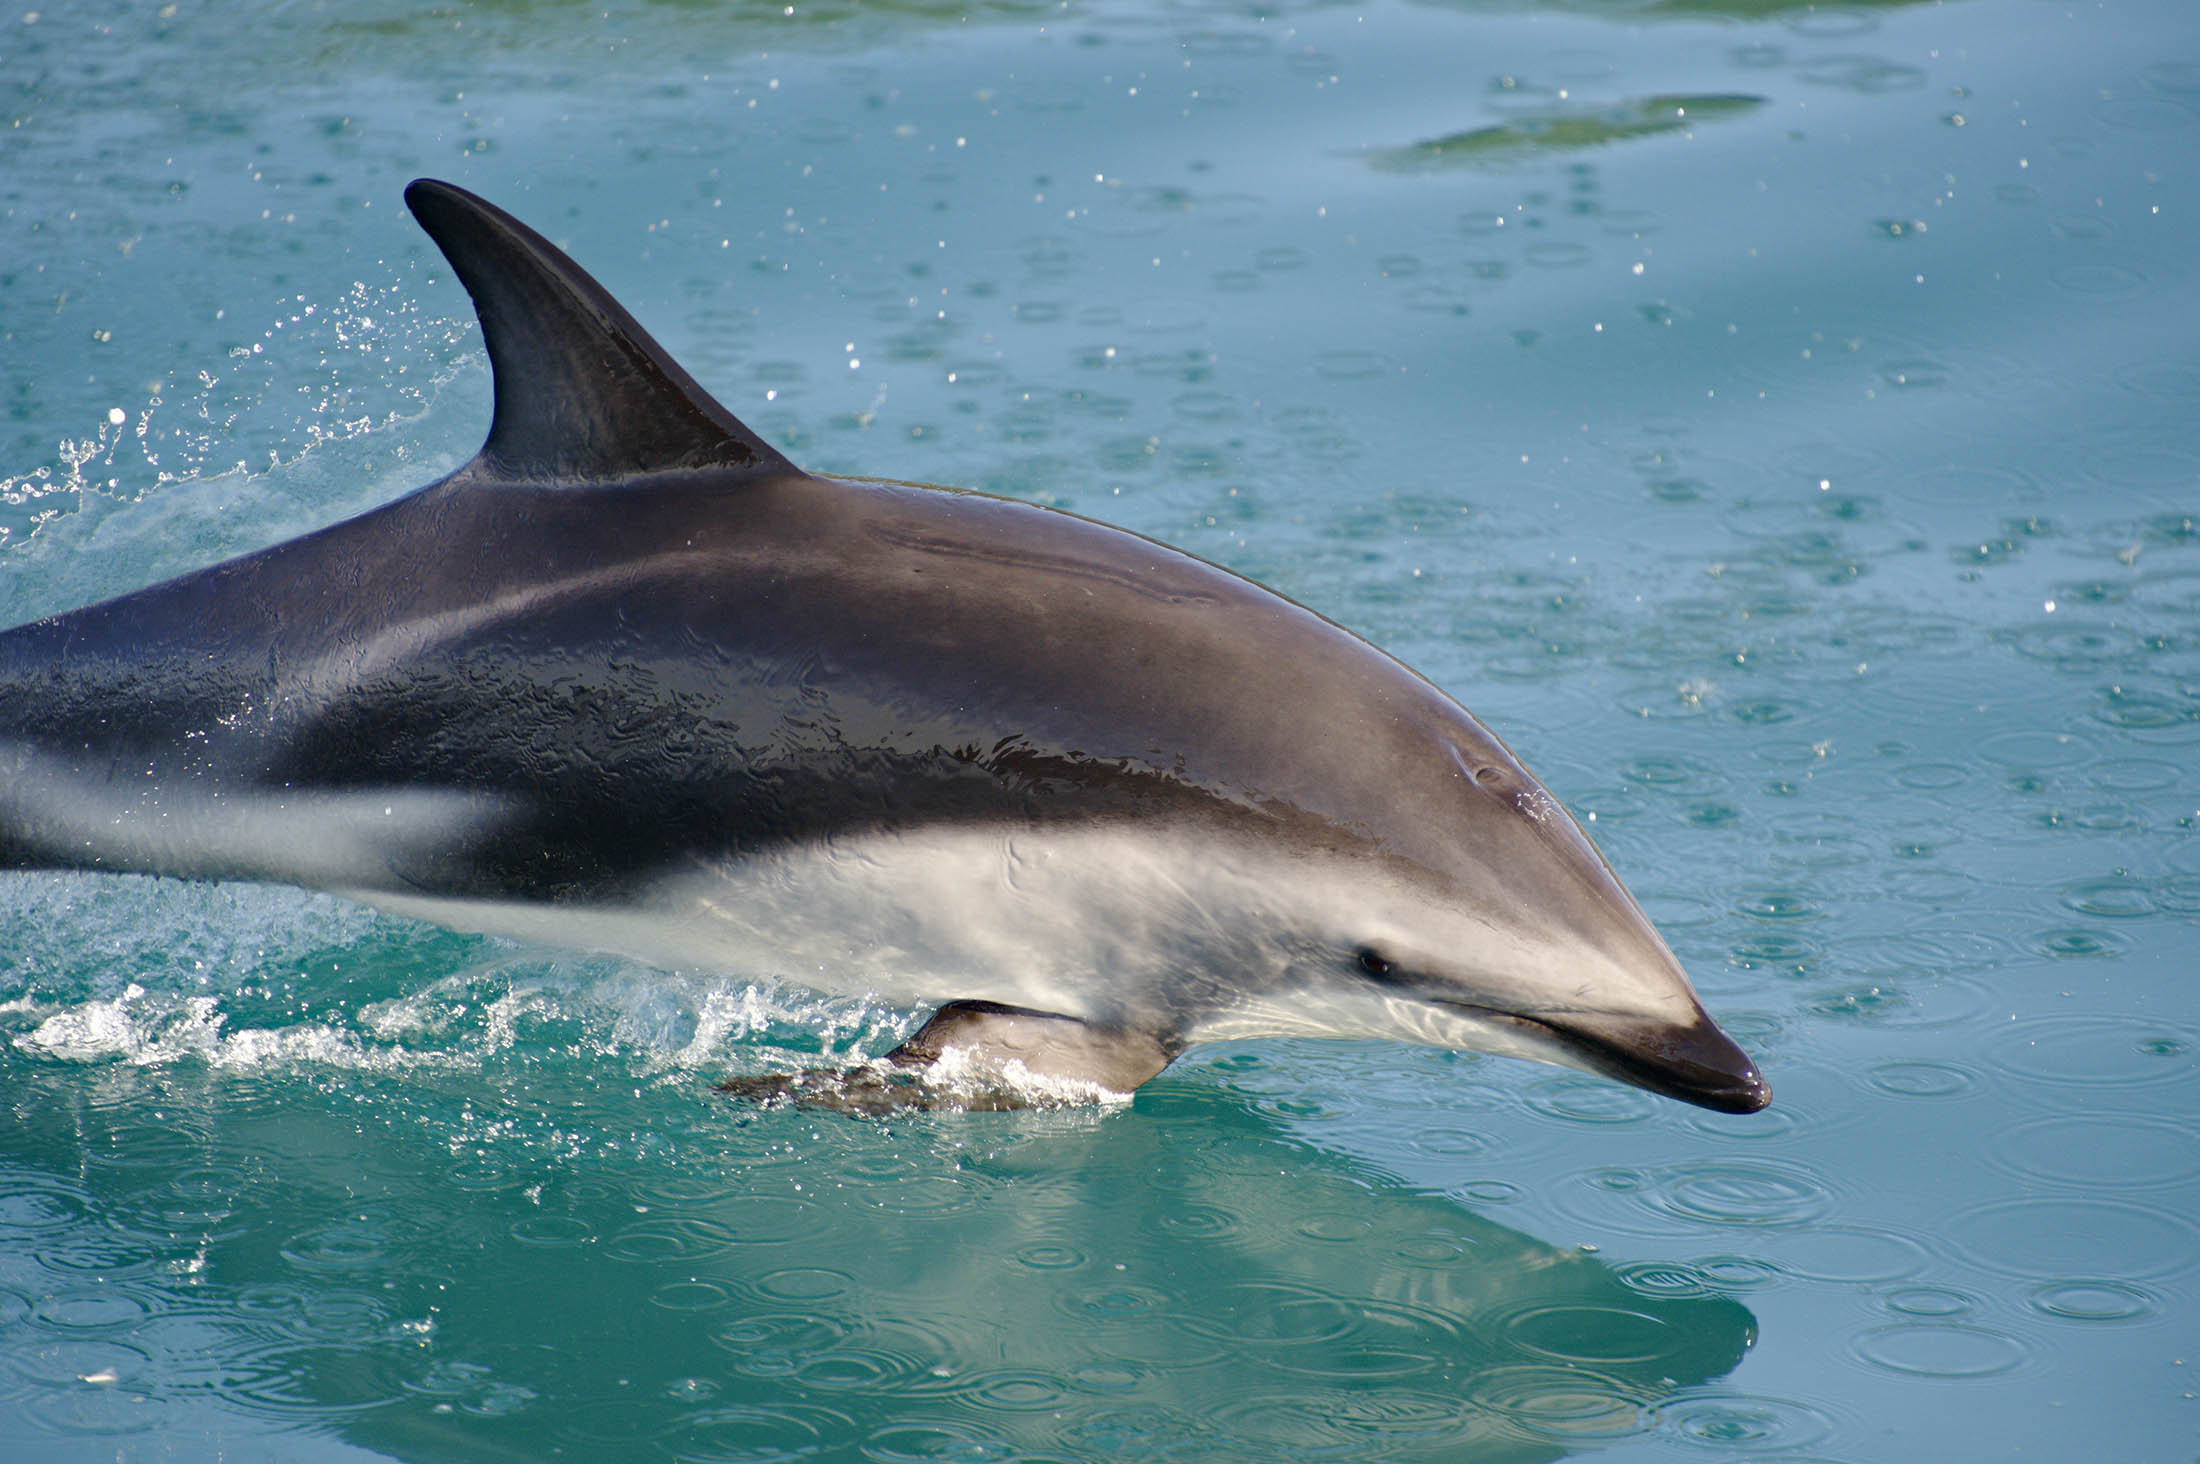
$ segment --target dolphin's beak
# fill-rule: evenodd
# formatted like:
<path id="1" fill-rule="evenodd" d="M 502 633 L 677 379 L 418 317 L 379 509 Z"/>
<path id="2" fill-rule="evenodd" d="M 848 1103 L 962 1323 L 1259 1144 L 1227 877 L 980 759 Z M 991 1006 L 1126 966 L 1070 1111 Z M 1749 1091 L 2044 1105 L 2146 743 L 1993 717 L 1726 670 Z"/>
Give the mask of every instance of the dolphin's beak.
<path id="1" fill-rule="evenodd" d="M 1769 1086 L 1750 1058 L 1699 1008 L 1696 1022 L 1685 1027 L 1645 1021 L 1573 1017 L 1548 1024 L 1561 1040 L 1599 1071 L 1647 1090 L 1721 1112 L 1750 1113 L 1766 1108 L 1772 1098 Z"/>
<path id="2" fill-rule="evenodd" d="M 1686 1025 L 1576 1013 L 1548 1017 L 1502 1014 L 1507 1021 L 1554 1040 L 1581 1065 L 1634 1086 L 1706 1108 L 1729 1113 L 1753 1113 L 1769 1105 L 1770 1086 L 1747 1055 L 1699 1008 L 1694 1022 Z"/>

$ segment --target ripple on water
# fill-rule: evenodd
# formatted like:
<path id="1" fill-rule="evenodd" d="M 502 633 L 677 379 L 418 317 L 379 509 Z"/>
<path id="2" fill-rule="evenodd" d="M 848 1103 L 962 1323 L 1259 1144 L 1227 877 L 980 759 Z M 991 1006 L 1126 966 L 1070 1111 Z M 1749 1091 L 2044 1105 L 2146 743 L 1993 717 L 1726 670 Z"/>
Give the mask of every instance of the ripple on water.
<path id="1" fill-rule="evenodd" d="M 2022 1079 L 2091 1086 L 2146 1085 L 2188 1076 L 2195 1070 L 2195 1037 L 2187 1030 L 2162 1021 L 2120 1016 L 2035 1018 L 2006 1025 L 1984 1044 L 1987 1061 L 1997 1068 Z"/>
<path id="2" fill-rule="evenodd" d="M 907 1177 L 876 1188 L 872 1203 L 874 1210 L 885 1214 L 931 1218 L 965 1211 L 979 1205 L 985 1193 L 985 1186 L 974 1181 L 974 1177 L 927 1174 Z"/>
<path id="3" fill-rule="evenodd" d="M 1178 1314 L 1175 1324 L 1195 1335 L 1254 1350 L 1274 1366 L 1299 1376 L 1352 1384 L 1430 1372 L 1466 1344 L 1457 1322 L 1438 1312 L 1404 1303 L 1347 1298 L 1285 1283 L 1253 1282 L 1227 1288 L 1230 1297 L 1219 1310 Z"/>
<path id="4" fill-rule="evenodd" d="M 1833 1018 L 1866 1022 L 1875 1027 L 1916 1029 L 1969 1024 L 1988 1006 L 1989 992 L 1962 977 L 1944 976 L 1933 978 L 1865 978 L 1812 993 L 1811 1011 Z"/>
<path id="5" fill-rule="evenodd" d="M 1919 1239 L 1889 1228 L 1853 1225 L 1814 1225 L 1795 1232 L 1769 1235 L 1757 1243 L 1759 1251 L 1782 1264 L 1787 1273 L 1806 1280 L 1840 1284 L 1883 1284 L 1907 1279 L 1928 1267 L 1933 1256 Z"/>
<path id="6" fill-rule="evenodd" d="M 1505 1338 L 1524 1351 L 1567 1366 L 1629 1370 L 1681 1358 L 1694 1345 L 1690 1336 L 1674 1323 L 1648 1312 L 1621 1306 L 1586 1304 L 1538 1304 L 1517 1309 L 1496 1319 Z"/>
<path id="7" fill-rule="evenodd" d="M 2120 730 L 2128 739 L 2156 746 L 2184 745 L 2200 738 L 2200 715 L 2189 697 L 2132 685 L 2119 685 L 2101 689 L 2096 695 L 2093 717 Z"/>
<path id="8" fill-rule="evenodd" d="M 351 1346 L 287 1343 L 242 1356 L 231 1363 L 232 1378 L 223 1391 L 228 1398 L 245 1403 L 254 1415 L 297 1421 L 340 1418 L 357 1410 L 384 1405 L 405 1395 L 407 1382 L 403 1368 L 411 1359 L 400 1358 L 387 1344 L 385 1336 L 352 1339 Z"/>
<path id="9" fill-rule="evenodd" d="M 795 1381 L 806 1387 L 843 1390 L 896 1392 L 931 1383 L 960 1371 L 956 1349 L 943 1328 L 925 1320 L 903 1317 L 865 1317 L 840 1344 L 800 1361 L 791 1374 Z"/>
<path id="10" fill-rule="evenodd" d="M 166 1420 L 167 1405 L 162 1398 L 115 1385 L 79 1383 L 75 1386 L 41 1391 L 20 1403 L 21 1416 L 36 1432 L 55 1437 L 119 1437 L 141 1434 L 160 1428 Z"/>
<path id="11" fill-rule="evenodd" d="M 2087 1322 L 2119 1322 L 2137 1320 L 2157 1314 L 2160 1304 L 2156 1295 L 2130 1283 L 2106 1280 L 2066 1279 L 2035 1286 L 2027 1295 L 2028 1304 L 2043 1314 L 2063 1320 Z"/>
<path id="12" fill-rule="evenodd" d="M 816 1236 L 819 1220 L 818 1208 L 809 1201 L 783 1197 L 756 1196 L 715 1204 L 710 1208 L 710 1219 L 740 1244 L 779 1244 Z"/>
<path id="13" fill-rule="evenodd" d="M 1917 763 L 1898 769 L 1895 775 L 1896 781 L 1904 787 L 1919 791 L 1945 791 L 1959 788 L 1970 779 L 1970 771 L 1957 763 Z"/>
<path id="14" fill-rule="evenodd" d="M 714 1333 L 711 1339 L 734 1355 L 736 1370 L 755 1377 L 778 1377 L 790 1375 L 804 1364 L 826 1354 L 845 1343 L 854 1329 L 844 1318 L 811 1312 L 755 1314 L 730 1323 Z"/>
<path id="15" fill-rule="evenodd" d="M 214 1146 L 210 1135 L 198 1127 L 180 1121 L 165 1123 L 122 1123 L 108 1131 L 106 1144 L 85 1150 L 86 1160 L 107 1168 L 176 1170 L 188 1167 Z"/>
<path id="16" fill-rule="evenodd" d="M 2045 956 L 2062 959 L 2075 959 L 2109 957 L 2120 954 L 2131 944 L 2127 938 L 2115 932 L 2089 927 L 2052 927 L 2035 933 L 2032 940 L 2034 950 Z"/>
<path id="17" fill-rule="evenodd" d="M 2171 616 L 2188 616 L 2200 613 L 2200 570 L 2175 569 L 2154 571 L 2141 575 L 2126 586 L 2129 600 L 2136 608 Z M 2113 536 L 2113 542 L 2120 544 L 2129 539 L 2127 528 Z M 2196 382 L 2194 390 L 2200 390 L 2200 382 Z M 2110 552 L 2123 552 L 2120 548 Z"/>
<path id="18" fill-rule="evenodd" d="M 1655 1411 L 1633 1396 L 1625 1384 L 1586 1370 L 1560 1366 L 1522 1365 L 1488 1369 L 1477 1374 L 1469 1385 L 1468 1398 L 1476 1406 L 1496 1414 L 1531 1435 L 1563 1442 L 1588 1442 L 1617 1439 L 1648 1432 L 1658 1419 Z"/>
<path id="19" fill-rule="evenodd" d="M 1780 1145 L 1789 1142 L 1805 1121 L 1791 1108 L 1775 1108 L 1748 1115 L 1723 1114 L 1700 1110 L 1691 1111 L 1687 1117 L 1689 1127 L 1724 1144 L 1761 1144 Z M 1815 1116 L 1812 1120 L 1814 1131 L 1823 1133 L 1832 1125 Z M 1736 1035 L 1730 1022 L 1729 1035 Z M 1751 1042 L 1753 1050 L 1758 1044 Z"/>
<path id="20" fill-rule="evenodd" d="M 1387 1390 L 1372 1396 L 1322 1392 L 1237 1398 L 1214 1411 L 1213 1425 L 1251 1456 L 1273 1458 L 1316 1458 L 1341 1454 L 1356 1456 L 1372 1442 L 1427 1444 L 1463 1433 L 1470 1421 L 1466 1408 L 1453 1399 Z"/>
<path id="21" fill-rule="evenodd" d="M 2051 270 L 2048 277 L 2055 285 L 2073 294 L 2102 298 L 2131 296 L 2144 291 L 2151 283 L 2151 277 L 2140 256 L 2132 255 L 2122 260 L 2098 259 L 2067 263 Z"/>
<path id="22" fill-rule="evenodd" d="M 2176 1184 L 2200 1174 L 2200 1144 L 2195 1143 L 2190 1125 L 2142 1114 L 2088 1113 L 2033 1119 L 2004 1128 L 1987 1139 L 1985 1154 L 1998 1166 L 2021 1177 L 2093 1188 L 2145 1188 Z"/>
<path id="23" fill-rule="evenodd" d="M 2059 896 L 2062 904 L 2074 912 L 2096 918 L 2120 920 L 2142 918 L 2156 913 L 2151 891 L 2146 882 L 2120 875 L 2075 881 L 2063 886 Z"/>
<path id="24" fill-rule="evenodd" d="M 344 1272 L 372 1269 L 382 1263 L 392 1244 L 392 1225 L 386 1218 L 369 1215 L 312 1227 L 295 1235 L 282 1249 L 282 1256 L 297 1268 L 314 1273 Z"/>
<path id="25" fill-rule="evenodd" d="M 1970 928 L 1929 925 L 1841 941 L 1839 949 L 1846 963 L 1858 969 L 1904 973 L 1946 974 L 1992 970 L 2004 963 L 2014 951 L 2011 943 L 1997 934 Z"/>
<path id="26" fill-rule="evenodd" d="M 72 1232 L 84 1222 L 89 1212 L 83 1197 L 58 1185 L 40 1183 L 41 1178 L 10 1169 L 6 1177 L 6 1191 L 0 1194 L 0 1249 L 12 1250 L 31 1237 L 44 1234 Z"/>
<path id="27" fill-rule="evenodd" d="M 1638 1261 L 1623 1263 L 1613 1268 L 1614 1277 L 1630 1290 L 1647 1298 L 1663 1300 L 1710 1295 L 1715 1290 L 1701 1271 L 1689 1264 L 1671 1261 Z"/>
<path id="28" fill-rule="evenodd" d="M 583 1245 L 594 1239 L 596 1232 L 589 1222 L 577 1216 L 559 1215 L 540 1215 L 523 1218 L 509 1226 L 507 1233 L 519 1244 L 530 1247 L 559 1248 Z"/>
<path id="29" fill-rule="evenodd" d="M 143 1388 L 153 1380 L 156 1372 L 150 1354 L 138 1346 L 112 1339 L 64 1338 L 14 1346 L 0 1362 L 24 1381 L 42 1389 L 65 1389 L 79 1386 Z M 85 1384 L 86 1378 L 107 1378 L 105 1383 Z"/>
<path id="30" fill-rule="evenodd" d="M 1661 931 L 1692 931 L 1716 926 L 1728 914 L 1718 901 L 1701 894 L 1680 894 L 1669 889 L 1651 889 L 1636 896 L 1644 911 Z"/>
<path id="31" fill-rule="evenodd" d="M 1447 1189 L 1446 1194 L 1477 1208 L 1520 1202 L 1527 1194 L 1522 1186 L 1502 1179 L 1478 1179 L 1462 1183 Z"/>
<path id="32" fill-rule="evenodd" d="M 1378 1393 L 1349 1393 L 1333 1395 L 1327 1402 L 1327 1413 L 1335 1427 L 1363 1441 L 1419 1441 L 1440 1440 L 1463 1432 L 1472 1422 L 1465 1405 L 1457 1398 L 1387 1387 Z"/>
<path id="33" fill-rule="evenodd" d="M 636 1407 L 630 1399 L 578 1403 L 561 1411 L 563 1437 L 590 1446 L 651 1444 L 667 1435 L 670 1426 L 658 1411 Z M 600 1457 L 603 1451 L 599 1446 L 573 1451 L 579 1457 Z M 706 1458 L 723 1458 L 727 1455 L 702 1455 Z M 744 1459 L 752 1456 L 736 1454 L 730 1457 Z"/>
<path id="34" fill-rule="evenodd" d="M 1439 1233 L 1430 1233 L 1403 1239 L 1390 1248 L 1389 1256 L 1395 1263 L 1418 1269 L 1433 1270 L 1459 1264 L 1474 1253 L 1473 1243 L 1455 1236 Z"/>
<path id="35" fill-rule="evenodd" d="M 2012 1371 L 2027 1361 L 2028 1349 L 2020 1338 L 2008 1332 L 1972 1323 L 1898 1323 L 1868 1330 L 1850 1342 L 1849 1353 L 1873 1368 L 1908 1376 L 1955 1380 L 1993 1377 Z"/>
<path id="36" fill-rule="evenodd" d="M 1655 1115 L 1657 1100 L 1637 1089 L 1588 1077 L 1564 1076 L 1541 1081 L 1528 1090 L 1524 1102 L 1533 1110 L 1548 1117 L 1571 1123 L 1600 1126 L 1643 1123 Z"/>
<path id="37" fill-rule="evenodd" d="M 673 1457 L 696 1464 L 756 1464 L 816 1457 L 829 1441 L 851 1438 L 859 1426 L 850 1415 L 811 1405 L 712 1407 L 683 1417 L 671 1430 L 655 1430 L 652 1434 Z"/>
<path id="38" fill-rule="evenodd" d="M 1441 1157 L 1476 1157 L 1487 1153 L 1491 1147 L 1489 1138 L 1479 1132 L 1461 1128 L 1434 1127 L 1416 1131 L 1409 1141 L 1410 1147 L 1423 1154 Z"/>
<path id="39" fill-rule="evenodd" d="M 1744 1293 L 1773 1285 L 1784 1278 L 1785 1270 L 1776 1262 L 1764 1256 L 1743 1256 L 1727 1254 L 1699 1258 L 1690 1263 L 1693 1270 L 1714 1290 L 1724 1293 Z"/>
<path id="40" fill-rule="evenodd" d="M 651 1292 L 648 1299 L 651 1304 L 670 1311 L 690 1313 L 711 1310 L 731 1303 L 734 1299 L 733 1293 L 720 1283 L 701 1280 L 688 1280 L 666 1284 Z"/>
<path id="41" fill-rule="evenodd" d="M 1945 1233 L 1989 1270 L 2029 1277 L 2067 1278 L 2077 1276 L 2143 1278 L 2185 1270 L 2200 1258 L 2200 1239 L 2190 1221 L 2176 1214 L 2123 1201 L 2072 1196 L 1997 1202 L 1950 1217 Z"/>
<path id="42" fill-rule="evenodd" d="M 2156 882 L 2153 894 L 2155 901 L 2162 909 L 2187 914 L 2200 913 L 2200 875 L 2171 875 Z"/>
<path id="43" fill-rule="evenodd" d="M 1040 1413 L 1060 1408 L 1073 1397 L 1073 1385 L 1060 1375 L 1037 1371 L 1006 1369 L 976 1373 L 956 1378 L 954 1388 L 955 1395 L 976 1407 L 992 1412 L 1019 1413 Z"/>
<path id="44" fill-rule="evenodd" d="M 789 1267 L 767 1272 L 757 1277 L 753 1283 L 756 1293 L 776 1301 L 795 1303 L 813 1303 L 844 1296 L 855 1288 L 855 1279 L 847 1273 L 827 1267 Z"/>
<path id="45" fill-rule="evenodd" d="M 990 1464 L 1016 1457 L 1016 1452 L 1005 1440 L 987 1430 L 960 1423 L 942 1422 L 893 1423 L 873 1430 L 864 1440 L 861 1449 L 862 1457 L 880 1464 L 939 1464 L 943 1460 L 957 1464 Z"/>
<path id="46" fill-rule="evenodd" d="M 2098 790 L 2112 794 L 2131 794 L 2161 792 L 2176 786 L 2181 780 L 2181 771 L 2176 765 L 2160 760 L 2131 757 L 2120 757 L 2101 760 L 2087 768 L 2087 780 Z"/>
<path id="47" fill-rule="evenodd" d="M 1975 753 L 1989 761 L 2009 767 L 2044 768 L 2073 765 L 2088 759 L 2095 752 L 2090 738 L 2070 733 L 2055 733 L 2042 730 L 2009 730 L 1984 737 L 1974 744 Z"/>
<path id="48" fill-rule="evenodd" d="M 1729 782 L 1720 768 L 1706 760 L 1679 754 L 1649 754 L 1632 759 L 1620 766 L 1619 773 L 1625 784 L 1670 796 L 1695 797 L 1719 791 Z"/>
<path id="49" fill-rule="evenodd" d="M 1374 1223 L 1367 1215 L 1341 1211 L 1325 1210 L 1300 1218 L 1292 1223 L 1292 1232 L 1305 1239 L 1328 1244 L 1349 1244 L 1363 1240 L 1373 1231 Z"/>
<path id="50" fill-rule="evenodd" d="M 155 1309 L 154 1304 L 129 1291 L 112 1286 L 65 1290 L 42 1298 L 31 1315 L 37 1325 L 58 1332 L 80 1335 L 110 1330 L 126 1330 L 141 1324 Z"/>
<path id="51" fill-rule="evenodd" d="M 2002 639 L 2020 655 L 2066 673 L 2090 675 L 2142 669 L 2157 651 L 2149 638 L 2137 629 L 2105 623 L 2089 623 L 2056 616 L 2054 623 L 2034 625 L 2005 633 Z"/>
<path id="52" fill-rule="evenodd" d="M 1279 1281 L 1247 1281 L 1223 1287 L 1197 1310 L 1177 1318 L 1178 1325 L 1198 1336 L 1264 1349 L 1321 1346 L 1337 1343 L 1352 1333 L 1356 1322 L 1353 1303 L 1308 1286 Z"/>
<path id="53" fill-rule="evenodd" d="M 1865 1082 L 1877 1091 L 1894 1097 L 1936 1099 L 1963 1096 L 1975 1091 L 1979 1080 L 1975 1073 L 1959 1065 L 1929 1060 L 1899 1060 L 1878 1064 L 1868 1071 Z"/>
<path id="54" fill-rule="evenodd" d="M 1786 1453 L 1820 1441 L 1833 1431 L 1833 1420 L 1815 1406 L 1795 1401 L 1758 1395 L 1715 1393 L 1684 1394 L 1668 1402 L 1662 1410 L 1661 1430 L 1683 1444 L 1718 1451 L 1757 1455 Z"/>
<path id="55" fill-rule="evenodd" d="M 1665 1172 L 1655 1186 L 1642 1192 L 1650 1204 L 1676 1218 L 1712 1224 L 1750 1227 L 1799 1225 L 1820 1217 L 1832 1204 L 1832 1193 L 1813 1175 L 1801 1169 L 1760 1162 L 1715 1161 L 1679 1166 Z"/>
<path id="56" fill-rule="evenodd" d="M 1032 1269 L 1042 1271 L 1057 1271 L 1074 1269 L 1085 1264 L 1087 1257 L 1082 1251 L 1068 1245 L 1042 1243 L 1025 1246 L 1016 1252 L 1015 1257 L 1018 1263 Z"/>
<path id="57" fill-rule="evenodd" d="M 693 1205 L 729 1199 L 744 1193 L 742 1180 L 714 1175 L 680 1174 L 659 1177 L 645 1184 L 636 1186 L 633 1192 L 637 1198 L 652 1204 L 667 1205 Z"/>
<path id="58" fill-rule="evenodd" d="M 325 1281 L 321 1287 L 296 1293 L 296 1314 L 288 1329 L 304 1339 L 337 1344 L 364 1343 L 385 1335 L 390 1323 L 389 1305 L 382 1297 L 363 1291 L 327 1288 Z"/>
<path id="59" fill-rule="evenodd" d="M 1735 901 L 1733 907 L 1736 913 L 1758 920 L 1769 922 L 1806 922 L 1821 919 L 1824 913 L 1809 895 L 1800 890 L 1787 888 L 1762 888 L 1743 892 Z"/>
<path id="60" fill-rule="evenodd" d="M 1884 1299 L 1889 1309 L 1905 1315 L 1937 1319 L 1964 1315 L 1976 1307 L 1977 1299 L 1969 1294 L 1949 1288 L 1930 1286 L 1904 1287 L 1888 1294 Z"/>
<path id="61" fill-rule="evenodd" d="M 602 1246 L 603 1253 L 616 1260 L 641 1263 L 672 1262 L 691 1263 L 731 1250 L 737 1238 L 724 1227 L 711 1221 L 692 1217 L 653 1217 L 622 1228 Z"/>
<path id="62" fill-rule="evenodd" d="M 1085 1323 L 1119 1324 L 1139 1321 L 1163 1313 L 1169 1299 L 1159 1291 L 1125 1283 L 1065 1293 L 1056 1299 L 1056 1307 L 1074 1320 Z"/>

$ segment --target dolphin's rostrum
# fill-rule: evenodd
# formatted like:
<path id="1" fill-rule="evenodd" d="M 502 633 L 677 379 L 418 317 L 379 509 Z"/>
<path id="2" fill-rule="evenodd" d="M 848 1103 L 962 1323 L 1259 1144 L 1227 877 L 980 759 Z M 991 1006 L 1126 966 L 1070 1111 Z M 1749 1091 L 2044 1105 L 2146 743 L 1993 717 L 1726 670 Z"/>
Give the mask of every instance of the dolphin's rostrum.
<path id="1" fill-rule="evenodd" d="M 266 550 L 0 635 L 0 863 L 301 883 L 450 925 L 946 1006 L 868 1080 L 749 1079 L 746 1092 L 807 1091 L 875 1107 L 933 1091 L 904 1077 L 935 1065 L 1128 1091 L 1199 1041 L 1269 1034 L 1394 1038 L 1563 1063 L 1726 1112 L 1761 1109 L 1770 1095 L 1755 1067 L 1706 1015 L 1660 936 L 1571 817 L 1483 725 L 1424 679 L 1320 616 L 1244 579 L 1148 539 L 1056 510 L 929 486 L 808 476 L 748 430 L 686 374 L 595 281 L 531 229 L 461 188 L 422 179 L 405 197 L 475 300 L 494 377 L 494 419 L 481 453 L 451 476 L 367 514 Z"/>

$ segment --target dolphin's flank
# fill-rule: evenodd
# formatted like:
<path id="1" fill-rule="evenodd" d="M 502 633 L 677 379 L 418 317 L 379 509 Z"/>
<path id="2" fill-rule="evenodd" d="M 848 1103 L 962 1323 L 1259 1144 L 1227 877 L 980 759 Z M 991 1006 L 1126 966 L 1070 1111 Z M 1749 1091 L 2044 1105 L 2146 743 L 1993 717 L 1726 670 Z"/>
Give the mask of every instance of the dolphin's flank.
<path id="1" fill-rule="evenodd" d="M 737 1079 L 752 1096 L 792 1092 L 860 1108 L 933 1101 L 952 1072 L 959 1102 L 990 1104 L 1033 1090 L 1129 1091 L 1198 1041 L 1277 1034 L 1391 1038 L 1554 1061 L 1726 1112 L 1764 1107 L 1765 1081 L 1705 1013 L 1665 943 L 1575 822 L 1497 739 L 1447 696 L 1390 657 L 1297 604 L 1182 552 L 1075 515 L 949 489 L 804 474 L 703 391 L 593 279 L 528 227 L 460 188 L 422 179 L 405 196 L 474 299 L 494 376 L 494 418 L 481 453 L 451 476 L 359 517 L 266 550 L 0 635 L 0 863 L 298 883 L 455 926 L 943 1006 L 888 1062 L 863 1073 Z"/>

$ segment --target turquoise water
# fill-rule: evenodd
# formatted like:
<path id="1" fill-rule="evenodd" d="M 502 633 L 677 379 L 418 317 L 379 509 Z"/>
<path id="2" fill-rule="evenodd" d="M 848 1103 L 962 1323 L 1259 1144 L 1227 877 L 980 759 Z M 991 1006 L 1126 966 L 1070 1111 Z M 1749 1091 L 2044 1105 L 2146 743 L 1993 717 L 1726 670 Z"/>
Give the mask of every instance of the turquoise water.
<path id="1" fill-rule="evenodd" d="M 888 1048 L 922 1015 L 750 980 L 469 939 L 289 890 L 44 874 L 0 878 L 0 1437 L 9 1460 L 1243 1460 L 2190 1459 L 2200 1452 L 2200 1013 L 2200 23 L 2185 5 L 1651 3 L 570 6 L 42 7 L 0 20 L 0 610 L 11 624 L 283 538 L 428 482 L 479 444 L 489 401 L 469 308 L 397 196 L 421 172 L 478 189 L 569 247 L 722 399 L 807 467 L 985 487 L 1114 520 L 1260 577 L 1400 653 L 1480 713 L 1585 821 L 1776 1089 L 1771 1112 L 1722 1118 L 1559 1070 L 1388 1045 L 1260 1042 L 1194 1050 L 1123 1109 L 861 1121 L 729 1107 L 714 1079 Z"/>

